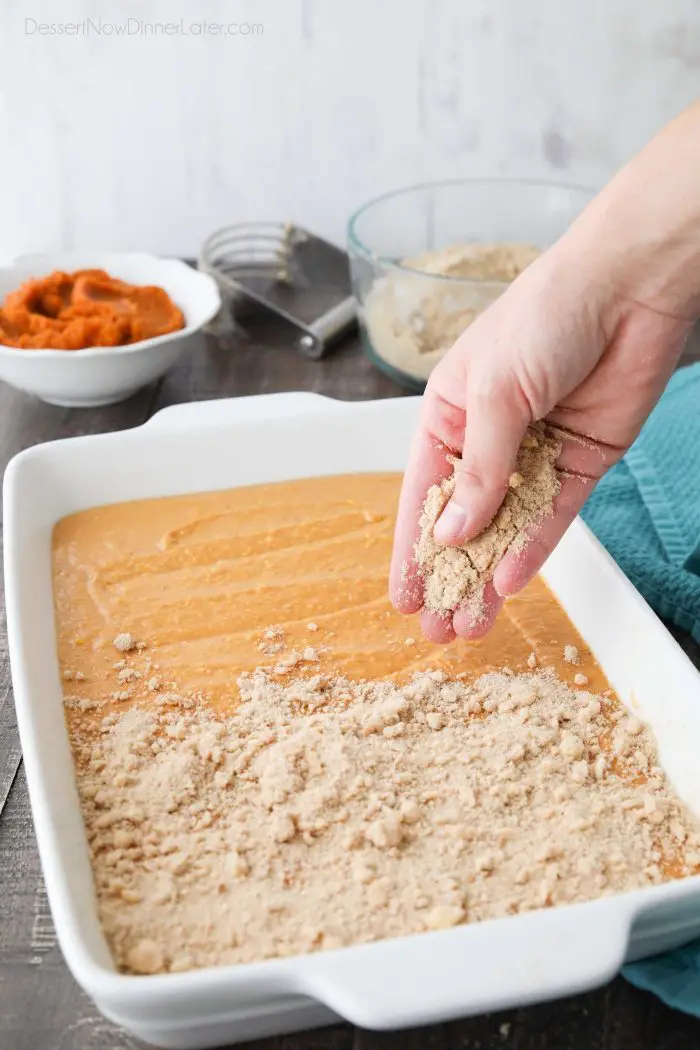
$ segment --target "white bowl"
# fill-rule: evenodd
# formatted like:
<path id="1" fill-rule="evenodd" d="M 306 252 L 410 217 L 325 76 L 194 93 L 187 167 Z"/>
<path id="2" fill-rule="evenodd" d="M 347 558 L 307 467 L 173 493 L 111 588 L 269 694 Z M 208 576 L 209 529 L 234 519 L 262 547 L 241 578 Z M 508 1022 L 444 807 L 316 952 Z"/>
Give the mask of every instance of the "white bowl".
<path id="1" fill-rule="evenodd" d="M 175 259 L 162 259 L 143 253 L 70 252 L 66 253 L 27 255 L 18 258 L 12 265 L 0 268 L 0 300 L 29 278 L 47 275 L 56 270 L 70 271 L 86 268 L 102 268 L 111 275 L 137 285 L 158 285 L 164 289 L 185 315 L 185 327 L 177 331 L 124 346 L 91 348 L 69 351 L 48 348 L 33 350 L 13 348 L 0 344 L 0 379 L 51 404 L 68 407 L 94 407 L 122 401 L 147 384 L 161 377 L 175 362 L 185 347 L 185 339 L 206 325 L 217 313 L 222 303 L 216 280 Z"/>

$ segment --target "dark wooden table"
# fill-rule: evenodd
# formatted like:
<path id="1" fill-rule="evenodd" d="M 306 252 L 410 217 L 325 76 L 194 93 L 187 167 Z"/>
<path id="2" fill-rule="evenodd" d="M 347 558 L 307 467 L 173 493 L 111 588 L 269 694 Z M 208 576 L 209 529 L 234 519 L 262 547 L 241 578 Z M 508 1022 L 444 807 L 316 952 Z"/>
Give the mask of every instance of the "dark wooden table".
<path id="1" fill-rule="evenodd" d="M 103 1019 L 70 977 L 56 943 L 35 844 L 13 708 L 3 605 L 0 601 L 0 1050 L 135 1050 L 140 1045 Z M 289 348 L 282 333 L 272 328 L 261 335 L 261 342 L 235 340 L 231 335 L 199 337 L 179 365 L 162 380 L 121 405 L 96 410 L 68 410 L 51 407 L 0 384 L 0 470 L 19 451 L 40 441 L 138 426 L 161 407 L 180 402 L 288 390 L 308 390 L 348 400 L 401 396 L 402 390 L 378 372 L 363 358 L 357 340 L 352 336 L 322 362 L 306 361 Z M 456 1050 L 695 1050 L 700 1044 L 700 1021 L 672 1012 L 650 996 L 636 991 L 620 978 L 597 992 L 550 1004 L 408 1032 L 377 1035 L 343 1025 L 256 1044 L 256 1050 L 368 1050 L 423 1048 Z"/>

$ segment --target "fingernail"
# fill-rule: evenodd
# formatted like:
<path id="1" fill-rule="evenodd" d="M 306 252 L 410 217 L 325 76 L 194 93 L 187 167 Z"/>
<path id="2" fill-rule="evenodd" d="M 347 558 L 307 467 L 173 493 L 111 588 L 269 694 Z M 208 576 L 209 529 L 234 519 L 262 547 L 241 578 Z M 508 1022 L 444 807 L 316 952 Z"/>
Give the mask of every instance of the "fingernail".
<path id="1" fill-rule="evenodd" d="M 433 534 L 436 541 L 442 544 L 456 544 L 461 541 L 467 527 L 467 512 L 452 500 L 450 500 L 435 524 Z"/>

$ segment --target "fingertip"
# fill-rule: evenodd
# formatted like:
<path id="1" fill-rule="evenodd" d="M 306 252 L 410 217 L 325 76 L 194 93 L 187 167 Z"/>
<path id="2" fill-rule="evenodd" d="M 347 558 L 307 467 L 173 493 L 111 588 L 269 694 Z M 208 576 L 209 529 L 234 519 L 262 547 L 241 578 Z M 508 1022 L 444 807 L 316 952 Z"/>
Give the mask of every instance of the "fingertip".
<path id="1" fill-rule="evenodd" d="M 390 591 L 390 602 L 397 612 L 407 615 L 411 615 L 420 611 L 424 603 L 424 598 L 423 587 L 420 582 L 416 581 L 410 585 L 402 585 L 400 589 L 395 592 Z"/>
<path id="2" fill-rule="evenodd" d="M 424 605 L 424 581 L 416 562 L 404 560 L 401 564 L 396 566 L 392 565 L 389 581 L 389 597 L 394 609 L 403 614 L 416 614 Z"/>
<path id="3" fill-rule="evenodd" d="M 497 567 L 493 579 L 493 585 L 496 592 L 503 599 L 511 597 L 520 591 L 527 581 L 522 581 L 523 573 L 518 559 L 507 553 Z"/>
<path id="4" fill-rule="evenodd" d="M 428 641 L 439 644 L 445 644 L 454 640 L 455 634 L 452 623 L 452 617 L 450 614 L 444 615 L 440 615 L 430 610 L 424 608 L 421 614 L 420 620 L 422 633 Z"/>
<path id="5" fill-rule="evenodd" d="M 492 582 L 488 582 L 484 588 L 483 603 L 481 607 L 477 612 L 465 606 L 460 607 L 454 612 L 453 625 L 456 634 L 460 637 L 468 640 L 475 641 L 485 636 L 491 629 L 504 603 L 503 597 L 497 593 Z"/>
<path id="6" fill-rule="evenodd" d="M 496 570 L 493 580 L 495 591 L 504 598 L 514 596 L 523 590 L 539 572 L 551 551 L 536 537 L 530 537 L 523 549 L 517 552 L 510 551 L 506 553 Z"/>

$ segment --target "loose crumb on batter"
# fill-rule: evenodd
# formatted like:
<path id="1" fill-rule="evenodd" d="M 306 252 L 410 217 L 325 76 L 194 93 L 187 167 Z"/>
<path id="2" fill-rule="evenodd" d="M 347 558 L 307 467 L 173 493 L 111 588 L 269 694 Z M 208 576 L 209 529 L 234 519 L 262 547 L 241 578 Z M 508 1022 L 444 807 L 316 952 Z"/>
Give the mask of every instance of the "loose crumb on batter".
<path id="1" fill-rule="evenodd" d="M 125 653 L 134 650 L 137 646 L 135 638 L 129 632 L 124 632 L 119 634 L 114 638 L 113 643 L 114 647 L 119 651 Z"/>
<path id="2" fill-rule="evenodd" d="M 312 677 L 282 680 L 262 668 L 239 678 L 240 704 L 231 714 L 217 715 L 201 696 L 171 696 L 104 717 L 95 730 L 74 724 L 71 730 L 102 925 L 119 970 L 150 974 L 290 955 L 509 915 L 654 885 L 668 878 L 667 862 L 686 875 L 700 862 L 700 826 L 674 794 L 659 765 L 651 732 L 613 700 L 566 686 L 552 671 L 518 674 L 497 671 L 468 682 L 439 671 L 419 671 L 408 683 L 355 681 L 310 671 Z"/>
<path id="3" fill-rule="evenodd" d="M 454 473 L 428 490 L 420 523 L 420 533 L 415 552 L 417 563 L 425 581 L 424 598 L 425 607 L 443 616 L 461 606 L 467 609 L 476 624 L 484 616 L 484 585 L 492 578 L 498 564 L 508 549 L 516 550 L 524 546 L 529 531 L 550 513 L 560 485 L 554 466 L 561 450 L 561 441 L 550 434 L 542 423 L 530 427 L 521 445 L 517 460 L 517 470 L 511 475 L 507 494 L 493 521 L 477 536 L 462 547 L 444 546 L 436 541 L 433 534 L 434 526 L 455 488 Z M 458 460 L 454 469 L 460 469 Z"/>

